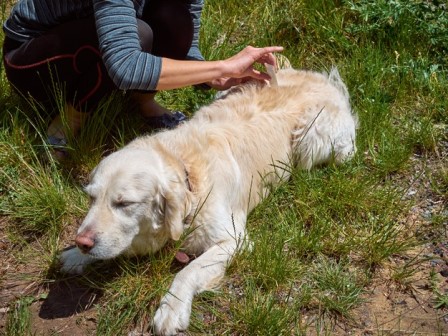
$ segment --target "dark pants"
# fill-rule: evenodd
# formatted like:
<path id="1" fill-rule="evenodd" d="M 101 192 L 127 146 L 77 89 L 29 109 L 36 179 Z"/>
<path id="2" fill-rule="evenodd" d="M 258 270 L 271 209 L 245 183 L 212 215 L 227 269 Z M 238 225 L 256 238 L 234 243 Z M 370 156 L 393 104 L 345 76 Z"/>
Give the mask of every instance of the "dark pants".
<path id="1" fill-rule="evenodd" d="M 6 37 L 3 46 L 4 64 L 7 77 L 13 88 L 26 98 L 30 96 L 46 107 L 53 106 L 55 101 L 62 98 L 73 105 L 78 111 L 89 111 L 95 108 L 102 99 L 117 89 L 107 73 L 100 54 L 94 18 L 90 17 L 83 19 L 64 23 L 54 28 L 42 35 L 24 43 Z M 193 35 L 193 24 L 192 19 L 184 0 L 150 0 L 144 11 L 142 20 L 138 19 L 138 29 L 142 49 L 155 55 L 176 59 L 185 59 L 191 46 Z"/>

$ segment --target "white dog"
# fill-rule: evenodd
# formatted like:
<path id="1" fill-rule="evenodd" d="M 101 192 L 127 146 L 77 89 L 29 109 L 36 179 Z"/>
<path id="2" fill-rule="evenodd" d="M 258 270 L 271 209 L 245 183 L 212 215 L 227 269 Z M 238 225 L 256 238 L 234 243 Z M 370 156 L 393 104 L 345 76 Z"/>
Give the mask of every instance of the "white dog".
<path id="1" fill-rule="evenodd" d="M 176 275 L 168 292 L 162 299 L 153 321 L 156 334 L 170 335 L 186 329 L 189 324 L 193 295 L 216 286 L 245 234 L 246 217 L 274 185 L 289 177 L 290 167 L 294 166 L 305 169 L 333 160 L 338 164 L 355 154 L 356 118 L 350 108 L 348 92 L 337 71 L 333 69 L 330 75 L 284 68 L 277 73 L 278 87 L 253 83 L 234 88 L 209 105 L 200 109 L 191 120 L 176 129 L 138 138 L 120 150 L 103 159 L 93 172 L 86 191 L 91 198 L 91 205 L 87 215 L 79 229 L 75 241 L 78 247 L 64 252 L 61 257 L 63 271 L 81 273 L 87 264 L 99 259 L 109 259 L 124 253 L 131 255 L 154 253 L 160 249 L 170 240 L 184 239 L 182 247 L 185 253 L 198 256 Z"/>

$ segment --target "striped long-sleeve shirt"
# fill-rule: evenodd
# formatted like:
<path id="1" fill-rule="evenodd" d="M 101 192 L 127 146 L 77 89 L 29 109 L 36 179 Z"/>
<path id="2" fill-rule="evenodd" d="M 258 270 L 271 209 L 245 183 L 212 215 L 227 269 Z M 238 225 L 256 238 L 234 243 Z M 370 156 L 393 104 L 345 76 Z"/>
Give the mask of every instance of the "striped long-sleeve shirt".
<path id="1" fill-rule="evenodd" d="M 4 24 L 3 29 L 7 36 L 17 41 L 25 42 L 44 33 L 56 25 L 71 19 L 82 18 L 94 15 L 98 34 L 100 51 L 103 56 L 103 60 L 110 76 L 119 89 L 126 90 L 130 89 L 141 90 L 155 90 L 159 79 L 162 63 L 161 58 L 142 51 L 139 41 L 136 18 L 140 18 L 143 12 L 145 0 L 20 0 L 12 10 L 9 17 Z M 198 47 L 200 21 L 200 17 L 203 5 L 203 0 L 192 0 L 188 6 L 193 19 L 194 29 L 194 34 L 192 46 L 187 56 L 188 59 L 203 59 Z"/>

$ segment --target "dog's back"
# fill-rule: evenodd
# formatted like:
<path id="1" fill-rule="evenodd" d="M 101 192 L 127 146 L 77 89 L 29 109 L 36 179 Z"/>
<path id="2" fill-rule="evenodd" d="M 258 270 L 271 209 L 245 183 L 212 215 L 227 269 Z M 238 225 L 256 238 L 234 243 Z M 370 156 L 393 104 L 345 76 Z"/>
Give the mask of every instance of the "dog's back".
<path id="1" fill-rule="evenodd" d="M 283 69 L 277 73 L 278 87 L 274 87 L 253 83 L 235 87 L 207 106 L 202 107 L 189 122 L 173 132 L 163 132 L 155 136 L 169 145 L 186 163 L 187 167 L 193 167 L 199 163 L 194 161 L 198 152 L 201 157 L 197 159 L 205 170 L 200 174 L 208 176 L 208 187 L 224 184 L 227 188 L 217 188 L 221 190 L 239 190 L 243 199 L 234 200 L 239 204 L 248 204 L 248 211 L 281 180 L 289 177 L 292 165 L 306 170 L 332 160 L 339 163 L 352 156 L 355 151 L 355 139 L 356 119 L 351 111 L 347 90 L 336 69 L 328 75 L 314 72 Z M 238 195 L 233 193 L 228 197 L 234 197 Z M 189 143 L 185 143 L 185 139 L 189 139 Z"/>
<path id="2" fill-rule="evenodd" d="M 241 155 L 250 155 L 250 153 L 259 153 L 252 155 L 264 156 L 268 154 L 270 160 L 264 159 L 262 165 L 281 162 L 308 169 L 334 159 L 337 164 L 351 157 L 356 151 L 355 138 L 357 119 L 351 110 L 348 91 L 335 67 L 328 75 L 310 71 L 299 71 L 289 68 L 280 70 L 277 74 L 278 86 L 273 87 L 256 83 L 248 84 L 233 88 L 210 105 L 200 109 L 193 119 L 202 124 L 209 123 L 220 129 L 241 145 L 235 151 L 241 150 Z"/>

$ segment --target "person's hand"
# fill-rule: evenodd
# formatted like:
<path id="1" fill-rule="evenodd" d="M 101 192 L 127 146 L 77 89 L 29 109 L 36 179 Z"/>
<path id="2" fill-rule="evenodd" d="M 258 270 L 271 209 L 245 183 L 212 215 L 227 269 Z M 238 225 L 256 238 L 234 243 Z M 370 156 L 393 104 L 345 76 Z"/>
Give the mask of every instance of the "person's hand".
<path id="1" fill-rule="evenodd" d="M 276 67 L 276 60 L 273 54 L 275 52 L 282 52 L 283 47 L 274 46 L 261 48 L 256 48 L 248 46 L 236 55 L 223 61 L 226 75 L 225 78 L 242 79 L 248 77 L 260 80 L 269 80 L 270 78 L 268 74 L 257 70 L 253 67 L 255 63 L 265 64 L 266 63 Z"/>

